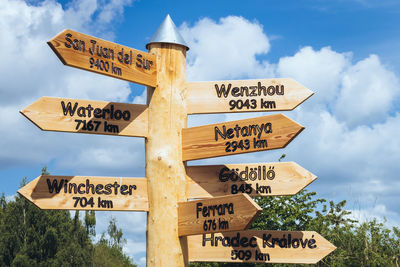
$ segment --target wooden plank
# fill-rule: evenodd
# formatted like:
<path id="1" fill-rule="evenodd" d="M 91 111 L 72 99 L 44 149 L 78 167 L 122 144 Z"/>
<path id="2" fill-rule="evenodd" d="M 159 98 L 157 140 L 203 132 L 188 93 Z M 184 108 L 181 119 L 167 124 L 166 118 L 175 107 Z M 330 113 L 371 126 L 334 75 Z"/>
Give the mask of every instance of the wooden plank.
<path id="1" fill-rule="evenodd" d="M 239 194 L 234 196 L 229 196 L 217 197 L 205 200 L 201 200 L 178 203 L 178 235 L 182 236 L 199 234 L 240 230 L 245 230 L 263 209 L 246 194 Z"/>
<path id="2" fill-rule="evenodd" d="M 182 160 L 181 135 L 182 128 L 186 127 L 187 116 L 182 98 L 185 94 L 186 60 L 186 47 L 178 44 L 160 43 L 152 43 L 148 45 L 150 52 L 156 54 L 158 59 L 158 84 L 156 88 L 147 87 L 147 99 L 149 107 L 149 133 L 145 143 L 145 152 L 146 166 L 145 175 L 148 181 L 149 203 L 149 210 L 147 218 L 146 238 L 147 242 L 146 251 L 146 267 L 187 267 L 187 248 L 183 241 L 178 235 L 178 203 L 186 200 L 186 180 L 184 164 Z"/>
<path id="3" fill-rule="evenodd" d="M 21 195 L 41 209 L 49 209 L 54 210 L 58 209 L 77 210 L 101 210 L 124 211 L 148 211 L 147 186 L 147 182 L 145 178 L 130 178 L 108 177 L 76 176 L 63 176 L 41 175 L 17 191 Z"/>
<path id="4" fill-rule="evenodd" d="M 90 71 L 131 82 L 154 87 L 156 86 L 157 75 L 156 68 L 157 61 L 155 56 L 151 54 L 114 43 L 67 29 L 65 29 L 47 43 L 59 58 L 63 64 L 81 69 Z"/>
<path id="5" fill-rule="evenodd" d="M 146 137 L 148 129 L 148 116 L 147 105 L 121 103 L 100 101 L 82 100 L 62 98 L 47 97 L 43 97 L 20 112 L 42 130 L 51 131 L 112 135 L 142 137 Z"/>
<path id="6" fill-rule="evenodd" d="M 201 82 L 187 82 L 187 88 L 188 92 L 187 99 L 188 114 L 220 113 L 235 112 L 268 111 L 281 111 L 292 110 L 313 95 L 313 92 L 291 78 L 276 78 L 272 79 L 238 80 Z"/>
<path id="7" fill-rule="evenodd" d="M 282 263 L 315 264 L 337 248 L 316 232 L 310 231 L 276 231 L 252 230 L 250 231 L 245 231 L 198 235 L 188 237 L 189 255 L 189 261 L 230 262 Z"/>
<path id="8" fill-rule="evenodd" d="M 305 128 L 282 114 L 272 115 L 248 119 L 201 126 L 182 129 L 183 159 L 184 161 L 237 154 L 274 149 L 283 148 Z"/>
<path id="9" fill-rule="evenodd" d="M 251 196 L 271 196 L 292 195 L 296 194 L 316 179 L 317 177 L 294 162 L 277 162 L 273 163 L 234 164 L 222 165 L 186 166 L 188 198 L 200 199 L 226 195 L 234 195 L 240 193 L 245 193 Z"/>

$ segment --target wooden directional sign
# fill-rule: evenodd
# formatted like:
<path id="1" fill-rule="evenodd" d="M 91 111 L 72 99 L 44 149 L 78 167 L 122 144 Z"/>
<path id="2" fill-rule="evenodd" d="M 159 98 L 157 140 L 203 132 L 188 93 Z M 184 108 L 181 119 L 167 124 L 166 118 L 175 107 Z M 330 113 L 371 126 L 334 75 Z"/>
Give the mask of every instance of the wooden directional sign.
<path id="1" fill-rule="evenodd" d="M 315 264 L 337 248 L 316 232 L 308 231 L 270 231 L 254 230 L 246 231 L 223 233 L 197 235 L 188 237 L 188 253 L 189 261 L 235 262 L 277 263 Z"/>
<path id="2" fill-rule="evenodd" d="M 148 211 L 147 182 L 145 178 L 128 178 L 106 177 L 68 176 L 55 176 L 41 175 L 34 180 L 23 187 L 17 192 L 37 206 L 41 209 L 94 210 L 131 211 Z"/>
<path id="3" fill-rule="evenodd" d="M 207 198 L 232 194 L 245 193 L 251 196 L 269 196 L 294 195 L 309 184 L 314 181 L 317 177 L 294 162 L 278 162 L 274 163 L 246 164 L 213 165 L 199 166 L 186 166 L 187 180 L 187 191 L 188 198 Z"/>
<path id="4" fill-rule="evenodd" d="M 237 154 L 274 149 L 283 148 L 305 128 L 280 113 L 272 115 L 254 118 L 202 126 L 182 129 L 182 139 L 183 161 Z"/>
<path id="5" fill-rule="evenodd" d="M 178 236 L 192 235 L 206 233 L 221 232 L 238 230 L 242 230 L 246 229 L 262 210 L 247 194 L 238 194 L 240 195 L 219 197 L 205 200 L 182 202 L 178 203 Z"/>
<path id="6" fill-rule="evenodd" d="M 104 40 L 67 29 L 62 32 L 47 43 L 63 63 L 63 64 L 74 67 L 109 76 L 140 84 L 156 87 L 157 74 L 156 57 L 154 55 Z"/>
<path id="7" fill-rule="evenodd" d="M 188 114 L 216 113 L 237 112 L 264 111 L 279 111 L 292 110 L 313 95 L 314 93 L 291 78 L 278 78 L 274 79 L 242 80 L 202 82 L 191 82 L 187 83 L 188 94 L 187 99 Z"/>
<path id="8" fill-rule="evenodd" d="M 142 137 L 147 137 L 148 121 L 148 113 L 146 105 L 132 104 L 109 102 L 47 97 L 43 97 L 20 112 L 42 130 L 98 134 Z"/>

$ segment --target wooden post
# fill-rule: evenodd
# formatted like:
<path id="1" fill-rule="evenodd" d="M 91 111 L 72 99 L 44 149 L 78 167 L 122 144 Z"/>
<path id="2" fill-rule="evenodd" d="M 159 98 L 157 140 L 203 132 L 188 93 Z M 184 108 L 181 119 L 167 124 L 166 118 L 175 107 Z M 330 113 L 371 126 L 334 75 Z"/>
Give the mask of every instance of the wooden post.
<path id="1" fill-rule="evenodd" d="M 186 69 L 186 47 L 181 45 L 165 43 L 150 43 L 149 52 L 156 55 L 158 59 L 158 79 L 156 88 L 148 87 L 148 97 L 149 113 L 148 136 L 146 140 L 146 175 L 148 183 L 148 190 L 149 210 L 147 220 L 147 265 L 156 267 L 163 266 L 188 266 L 186 237 L 178 238 L 178 202 L 186 201 L 186 187 L 185 168 L 182 158 L 182 128 L 186 127 L 187 117 L 184 104 Z"/>
<path id="2" fill-rule="evenodd" d="M 336 248 L 315 232 L 265 231 L 233 231 L 247 228 L 261 209 L 247 194 L 231 196 L 227 192 L 228 184 L 217 189 L 208 178 L 215 180 L 218 173 L 220 182 L 228 181 L 215 168 L 234 172 L 242 180 L 242 173 L 252 181 L 256 181 L 256 194 L 271 194 L 271 187 L 262 183 L 261 178 L 271 180 L 275 178 L 274 166 L 269 166 L 267 173 L 265 165 L 254 164 L 248 173 L 249 165 L 237 165 L 201 166 L 190 168 L 186 176 L 186 163 L 182 161 L 227 155 L 226 152 L 235 152 L 239 146 L 241 153 L 284 147 L 305 128 L 280 114 L 191 128 L 187 129 L 187 114 L 193 114 L 244 111 L 245 104 L 238 105 L 239 101 L 251 101 L 251 106 L 246 104 L 252 111 L 291 110 L 311 96 L 312 92 L 290 79 L 275 79 L 186 83 L 186 52 L 189 48 L 168 14 L 147 45 L 149 53 L 136 50 L 66 29 L 47 43 L 63 63 L 70 66 L 149 86 L 147 90 L 147 106 L 99 101 L 90 101 L 44 97 L 20 112 L 43 130 L 105 134 L 146 137 L 146 179 L 127 179 L 107 177 L 94 178 L 96 185 L 90 182 L 93 177 L 73 176 L 41 176 L 19 190 L 20 194 L 41 208 L 52 209 L 123 210 L 147 211 L 147 266 L 187 267 L 189 259 L 193 261 L 205 261 L 299 263 L 316 263 Z M 285 175 L 285 183 L 274 189 L 274 194 L 295 194 L 285 185 L 293 183 L 290 177 L 309 176 L 308 184 L 317 177 L 311 175 Z M 235 100 L 227 96 L 233 82 L 232 97 L 236 98 L 236 89 L 243 86 L 255 98 Z M 233 138 L 233 128 L 237 132 L 235 149 L 220 149 L 223 140 Z M 96 208 L 93 197 L 104 193 L 115 182 L 115 196 L 104 199 L 98 198 Z M 105 49 L 102 54 L 95 55 L 84 44 L 90 42 Z M 88 111 L 88 120 L 77 119 L 71 124 L 79 101 L 81 106 L 77 112 L 77 118 L 87 115 L 78 113 L 81 108 Z M 194 198 L 211 197 L 213 192 L 224 196 L 211 199 L 187 202 L 187 197 Z M 67 182 L 78 185 L 78 191 L 67 192 Z M 214 245 L 214 237 L 223 243 L 223 239 L 233 244 Z M 129 197 L 131 190 L 138 190 L 137 194 L 127 200 L 123 196 Z M 271 100 L 263 100 L 262 95 L 277 95 Z M 253 190 L 252 182 L 245 182 L 246 188 Z M 86 201 L 71 203 L 71 197 Z M 211 238 L 196 234 L 211 233 Z M 216 205 L 224 210 L 216 214 Z M 313 249 L 318 248 L 314 254 L 304 248 Z M 80 191 L 81 186 L 86 186 L 86 192 Z M 245 252 L 245 259 L 240 254 L 232 252 Z M 279 246 L 274 246 L 274 240 L 279 240 Z M 266 133 L 269 139 L 260 139 Z M 244 138 L 253 135 L 253 141 Z M 282 247 L 281 240 L 289 245 Z M 114 51 L 119 51 L 118 56 L 114 57 Z M 239 175 L 239 167 L 245 168 Z M 103 123 L 103 132 L 98 127 Z M 258 89 L 258 96 L 252 93 Z M 50 188 L 50 180 L 52 185 L 58 189 Z M 233 245 L 235 238 L 239 245 Z M 240 245 L 246 249 L 239 251 Z M 79 38 L 72 41 L 73 35 Z M 229 88 L 224 92 L 227 82 Z M 60 190 L 64 183 L 64 192 Z M 224 128 L 223 133 L 218 128 Z M 74 109 L 71 102 L 75 102 Z"/>

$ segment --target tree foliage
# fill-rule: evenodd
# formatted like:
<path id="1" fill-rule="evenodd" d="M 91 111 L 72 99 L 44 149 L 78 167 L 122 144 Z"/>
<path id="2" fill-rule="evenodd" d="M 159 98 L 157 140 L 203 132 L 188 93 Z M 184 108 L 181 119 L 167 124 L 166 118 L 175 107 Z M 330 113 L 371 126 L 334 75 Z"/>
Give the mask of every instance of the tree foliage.
<path id="1" fill-rule="evenodd" d="M 351 218 L 351 213 L 345 209 L 346 201 L 344 200 L 338 203 L 315 197 L 317 193 L 304 190 L 293 196 L 269 197 L 258 197 L 254 200 L 263 208 L 262 214 L 253 222 L 251 228 L 261 230 L 271 230 L 316 231 L 338 248 L 314 266 L 389 266 L 400 267 L 400 229 L 395 227 L 391 229 L 387 228 L 384 223 L 380 222 L 376 219 L 364 222 L 359 222 Z M 192 263 L 191 267 L 211 267 L 258 266 L 265 266 L 265 264 L 233 263 Z M 309 266 L 311 265 L 291 264 L 269 264 L 275 266 Z"/>
<path id="2" fill-rule="evenodd" d="M 125 255 L 122 250 L 123 246 L 126 242 L 123 236 L 122 230 L 117 227 L 115 218 L 112 218 L 109 222 L 107 233 L 102 233 L 100 240 L 95 246 L 94 258 L 94 266 L 106 267 L 129 266 L 137 266 L 132 264 L 130 258 Z"/>
<path id="3" fill-rule="evenodd" d="M 111 219 L 108 233 L 110 240 L 104 236 L 97 244 L 92 241 L 95 235 L 95 227 L 96 221 L 94 212 L 85 212 L 84 222 L 80 221 L 79 210 L 72 216 L 68 210 L 41 210 L 21 196 L 16 196 L 14 200 L 7 201 L 3 193 L 0 198 L 0 266 L 31 266 L 35 267 L 68 266 L 136 266 L 129 257 L 124 254 L 122 250 L 124 240 L 122 230 L 117 228 L 115 219 Z M 43 167 L 42 174 L 48 174 L 47 169 Z M 26 185 L 25 177 L 20 185 Z"/>
<path id="4" fill-rule="evenodd" d="M 20 196 L 16 196 L 14 200 L 7 201 L 3 193 L 0 198 L 0 266 L 31 266 L 35 267 L 48 266 L 108 266 L 112 267 L 121 266 L 136 266 L 128 256 L 124 254 L 123 247 L 126 242 L 121 229 L 117 227 L 116 218 L 111 218 L 106 232 L 102 233 L 99 241 L 94 243 L 96 219 L 94 211 L 86 211 L 82 222 L 77 210 L 72 217 L 69 211 L 57 210 L 41 210 Z M 346 200 L 336 203 L 315 197 L 317 193 L 304 190 L 293 196 L 269 197 L 256 198 L 255 200 L 264 210 L 250 228 L 262 230 L 275 230 L 316 231 L 337 247 L 335 251 L 315 265 L 318 266 L 400 266 L 400 229 L 396 227 L 389 229 L 384 223 L 374 219 L 364 222 L 359 222 L 351 218 L 351 213 L 345 209 Z M 204 267 L 265 266 L 265 264 L 231 263 L 191 263 L 193 267 Z M 304 266 L 302 265 L 274 264 L 274 266 Z M 48 174 L 46 166 L 41 173 Z M 20 186 L 27 184 L 25 177 Z"/>
<path id="5" fill-rule="evenodd" d="M 92 249 L 91 241 L 80 221 L 77 214 L 72 220 L 68 211 L 57 211 L 41 210 L 20 196 L 17 196 L 14 201 L 4 202 L 1 208 L 1 220 L 0 231 L 2 234 L 0 238 L 0 261 L 2 266 L 91 266 L 90 258 Z"/>

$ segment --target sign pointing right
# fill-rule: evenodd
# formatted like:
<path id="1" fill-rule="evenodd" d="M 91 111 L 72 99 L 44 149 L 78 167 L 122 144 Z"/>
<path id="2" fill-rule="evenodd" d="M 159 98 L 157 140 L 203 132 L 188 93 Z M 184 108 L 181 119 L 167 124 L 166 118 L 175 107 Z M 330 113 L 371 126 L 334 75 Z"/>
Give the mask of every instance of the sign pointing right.
<path id="1" fill-rule="evenodd" d="M 188 237 L 188 254 L 189 261 L 233 262 L 286 263 L 311 264 L 315 264 L 336 249 L 336 247 L 316 232 L 312 231 L 288 231 L 251 230 L 245 231 L 197 235 Z"/>
<path id="2" fill-rule="evenodd" d="M 239 194 L 234 196 L 226 196 L 213 198 L 209 199 L 183 202 L 179 203 L 178 210 L 178 234 L 179 236 L 228 231 L 242 230 L 246 229 L 262 210 L 254 200 L 246 194 Z"/>
<path id="3" fill-rule="evenodd" d="M 251 196 L 270 196 L 293 195 L 297 193 L 316 179 L 318 178 L 313 174 L 294 162 L 276 162 L 274 163 L 242 164 L 212 165 L 196 166 L 186 166 L 188 198 L 207 198 L 226 195 L 234 195 L 240 193 L 245 193 Z"/>
<path id="4" fill-rule="evenodd" d="M 188 98 L 187 99 L 188 114 L 203 114 L 216 113 L 239 112 L 264 111 L 283 111 L 292 110 L 313 95 L 313 92 L 294 80 L 289 78 L 277 78 L 273 79 L 241 80 L 202 82 L 187 82 Z"/>
<path id="5" fill-rule="evenodd" d="M 182 129 L 182 156 L 184 161 L 222 156 L 275 149 L 283 148 L 295 138 L 304 128 L 304 127 L 282 114 L 275 114 L 266 116 L 247 119 L 207 125 Z"/>

